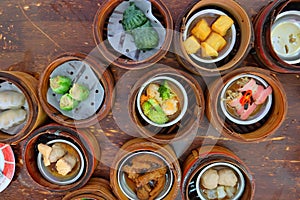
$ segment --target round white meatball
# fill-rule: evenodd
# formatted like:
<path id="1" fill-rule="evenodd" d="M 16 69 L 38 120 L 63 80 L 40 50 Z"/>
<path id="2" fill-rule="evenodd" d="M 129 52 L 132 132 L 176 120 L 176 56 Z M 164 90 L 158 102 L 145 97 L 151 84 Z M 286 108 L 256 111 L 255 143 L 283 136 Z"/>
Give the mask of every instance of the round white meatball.
<path id="1" fill-rule="evenodd" d="M 217 187 L 218 186 L 219 176 L 217 170 L 211 169 L 210 169 L 203 173 L 203 174 L 201 178 L 201 183 L 204 188 L 209 189 L 213 189 Z"/>

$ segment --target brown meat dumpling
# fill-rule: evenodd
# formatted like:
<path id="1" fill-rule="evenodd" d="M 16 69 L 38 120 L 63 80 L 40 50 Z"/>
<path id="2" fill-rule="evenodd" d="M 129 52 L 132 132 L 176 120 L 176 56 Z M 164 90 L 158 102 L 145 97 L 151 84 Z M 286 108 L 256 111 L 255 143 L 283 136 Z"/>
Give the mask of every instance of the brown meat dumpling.
<path id="1" fill-rule="evenodd" d="M 201 178 L 201 182 L 202 186 L 206 188 L 207 189 L 215 189 L 218 185 L 219 180 L 219 176 L 217 170 L 211 169 L 208 170 L 203 174 Z"/>

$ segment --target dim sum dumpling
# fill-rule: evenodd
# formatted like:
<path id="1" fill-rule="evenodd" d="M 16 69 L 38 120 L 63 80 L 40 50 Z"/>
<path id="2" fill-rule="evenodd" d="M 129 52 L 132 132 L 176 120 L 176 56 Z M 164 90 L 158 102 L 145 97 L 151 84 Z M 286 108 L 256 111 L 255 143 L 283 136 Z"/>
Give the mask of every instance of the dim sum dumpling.
<path id="1" fill-rule="evenodd" d="M 210 169 L 208 170 L 202 175 L 201 180 L 201 184 L 207 189 L 213 189 L 217 188 L 219 179 L 218 171 L 214 169 Z"/>
<path id="2" fill-rule="evenodd" d="M 0 113 L 0 129 L 4 129 L 6 130 L 16 125 L 20 124 L 24 121 L 26 120 L 26 116 L 27 114 L 25 110 L 23 109 L 10 109 L 12 110 L 7 110 Z"/>
<path id="3" fill-rule="evenodd" d="M 217 182 L 221 185 L 226 186 L 231 186 L 231 187 L 235 186 L 238 180 L 234 172 L 232 171 L 234 170 L 228 169 L 223 169 L 219 171 L 219 182 Z"/>
<path id="4" fill-rule="evenodd" d="M 145 24 L 131 31 L 137 48 L 141 50 L 147 50 L 155 48 L 158 44 L 159 42 L 159 38 L 158 34 L 151 24 L 148 20 Z"/>
<path id="5" fill-rule="evenodd" d="M 4 91 L 0 92 L 0 109 L 4 110 L 7 109 L 14 109 L 19 108 L 24 105 L 25 101 L 25 98 L 23 94 L 15 91 Z"/>

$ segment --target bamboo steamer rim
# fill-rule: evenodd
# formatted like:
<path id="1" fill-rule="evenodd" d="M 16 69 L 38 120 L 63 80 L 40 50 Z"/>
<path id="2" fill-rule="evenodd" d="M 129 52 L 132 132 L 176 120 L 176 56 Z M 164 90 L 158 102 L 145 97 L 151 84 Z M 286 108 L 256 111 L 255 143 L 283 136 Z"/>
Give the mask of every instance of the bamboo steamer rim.
<path id="1" fill-rule="evenodd" d="M 52 123 L 39 128 L 31 133 L 28 137 L 23 144 L 22 149 L 22 158 L 25 162 L 26 174 L 39 188 L 48 190 L 52 192 L 63 193 L 81 188 L 83 186 L 88 182 L 92 174 L 96 167 L 98 162 L 94 155 L 98 154 L 94 151 L 101 150 L 96 146 L 91 146 L 94 144 L 89 140 L 96 140 L 95 136 L 91 134 L 89 135 L 84 134 L 81 132 L 72 128 L 59 125 L 60 124 Z M 86 163 L 85 168 L 83 174 L 76 182 L 66 185 L 57 185 L 46 180 L 39 172 L 36 161 L 37 155 L 33 152 L 36 150 L 34 147 L 39 140 L 38 138 L 46 134 L 49 134 L 53 136 L 62 137 L 75 143 L 76 145 L 81 151 L 84 157 Z M 31 161 L 34 160 L 35 162 Z M 56 132 L 59 131 L 59 133 Z"/>
<path id="2" fill-rule="evenodd" d="M 207 92 L 208 93 L 207 97 L 206 112 L 207 117 L 212 124 L 222 135 L 238 142 L 255 142 L 260 141 L 272 134 L 278 129 L 283 122 L 285 118 L 287 111 L 287 100 L 285 92 L 282 85 L 274 74 L 267 70 L 262 69 L 253 67 L 243 67 L 225 75 L 222 79 L 217 80 L 210 85 Z M 230 78 L 240 74 L 252 74 L 258 76 L 262 78 L 271 86 L 273 90 L 272 94 L 273 96 L 273 100 L 271 109 L 269 112 L 271 113 L 267 120 L 263 126 L 251 132 L 242 134 L 231 130 L 226 126 L 223 125 L 224 123 L 218 112 L 219 95 L 224 85 Z M 225 82 L 222 81 L 225 80 Z"/>
<path id="3" fill-rule="evenodd" d="M 268 68 L 274 71 L 281 73 L 300 73 L 300 65 L 296 65 L 289 64 L 283 61 L 275 52 L 272 47 L 271 40 L 271 27 L 276 16 L 280 12 L 290 3 L 299 2 L 296 0 L 288 0 L 284 1 L 275 1 L 271 2 L 260 11 L 256 17 L 254 21 L 255 39 L 256 37 L 255 43 L 256 43 L 255 47 L 256 55 L 261 63 Z"/>
<path id="4" fill-rule="evenodd" d="M 20 131 L 14 135 L 10 135 L 4 132 L 6 138 L 0 140 L 1 142 L 8 143 L 14 145 L 25 139 L 38 124 L 40 119 L 41 122 L 45 120 L 45 114 L 41 107 L 41 105 L 37 95 L 37 89 L 36 85 L 38 84 L 38 80 L 37 80 L 32 76 L 24 72 L 16 71 L 0 71 L 0 80 L 10 82 L 16 86 L 17 88 L 21 90 L 28 104 L 29 108 L 29 112 L 27 112 L 26 123 L 24 127 Z"/>
<path id="5" fill-rule="evenodd" d="M 168 194 L 164 198 L 164 200 L 171 200 L 175 199 L 179 191 L 181 179 L 181 171 L 180 166 L 175 153 L 172 148 L 168 145 L 162 145 L 140 138 L 136 138 L 126 142 L 121 148 L 121 149 L 117 154 L 112 164 L 110 171 L 110 184 L 113 191 L 116 196 L 120 199 L 128 199 L 122 192 L 118 184 L 117 175 L 118 167 L 121 161 L 126 157 L 132 153 L 143 151 L 152 151 L 159 154 L 161 156 L 167 161 L 170 166 L 170 170 L 173 172 L 174 178 L 173 186 L 171 188 Z"/>
<path id="6" fill-rule="evenodd" d="M 244 193 L 241 198 L 241 200 L 248 200 L 254 198 L 255 188 L 255 182 L 251 172 L 242 160 L 230 150 L 224 147 L 220 146 L 216 146 L 204 145 L 193 150 L 191 154 L 189 154 L 183 164 L 183 175 L 184 179 L 182 180 L 181 189 L 181 195 L 183 199 L 187 200 L 189 199 L 187 195 L 188 186 L 191 181 L 194 177 L 203 167 L 207 166 L 212 163 L 219 162 L 227 162 L 234 165 L 240 169 L 245 178 L 246 184 L 248 184 L 245 188 Z"/>
<path id="7" fill-rule="evenodd" d="M 161 144 L 166 144 L 172 142 L 177 141 L 185 137 L 193 132 L 198 126 L 201 122 L 203 118 L 205 108 L 205 104 L 204 95 L 202 91 L 201 87 L 196 79 L 191 75 L 183 71 L 179 70 L 172 69 L 166 68 L 158 68 L 147 73 L 137 81 L 133 88 L 129 102 L 129 115 L 137 126 L 139 134 L 144 137 L 153 142 Z M 189 122 L 190 125 L 180 129 L 182 130 L 177 133 L 167 133 L 169 134 L 159 133 L 154 135 L 151 131 L 144 128 L 140 121 L 139 114 L 136 110 L 136 102 L 137 92 L 141 85 L 150 78 L 158 76 L 162 76 L 160 75 L 167 76 L 175 76 L 180 79 L 184 80 L 192 89 L 195 94 L 195 98 L 197 102 L 195 103 L 195 107 L 192 111 L 188 111 L 193 113 L 194 117 Z M 176 124 L 166 128 L 172 129 Z"/>
<path id="8" fill-rule="evenodd" d="M 83 128 L 88 127 L 95 124 L 102 119 L 108 115 L 112 106 L 114 99 L 114 80 L 112 75 L 110 71 L 103 66 L 103 64 L 95 58 L 81 53 L 65 53 L 50 63 L 44 71 L 42 72 L 38 87 L 38 91 L 40 99 L 41 104 L 48 116 L 56 122 L 72 128 Z M 95 115 L 85 119 L 79 120 L 75 120 L 63 115 L 55 108 L 48 103 L 47 98 L 47 91 L 49 87 L 49 77 L 52 72 L 55 68 L 68 61 L 73 61 L 71 60 L 83 61 L 87 62 L 95 74 L 99 79 L 104 89 L 104 98 L 101 107 L 96 111 Z"/>
<path id="9" fill-rule="evenodd" d="M 121 59 L 120 61 L 118 57 L 108 50 L 106 43 L 103 36 L 103 32 L 106 20 L 113 11 L 118 4 L 123 1 L 117 0 L 108 0 L 102 4 L 99 8 L 95 16 L 93 24 L 93 30 L 94 40 L 96 44 L 99 51 L 109 63 L 121 68 L 126 69 L 143 69 L 148 67 L 154 64 L 163 58 L 167 53 L 170 47 L 172 41 L 173 33 L 173 20 L 170 12 L 164 2 L 160 0 L 149 0 L 154 7 L 158 9 L 159 12 L 163 15 L 165 24 L 166 33 L 165 40 L 162 45 L 159 51 L 147 59 L 140 61 L 133 61 L 129 59 Z"/>
<path id="10" fill-rule="evenodd" d="M 107 179 L 92 177 L 88 183 L 83 187 L 77 190 L 70 192 L 63 197 L 63 200 L 74 200 L 82 198 L 90 198 L 94 197 L 95 199 L 99 199 L 116 200 L 116 199 L 112 193 L 112 190 L 109 184 L 109 181 L 105 180 Z"/>
<path id="11" fill-rule="evenodd" d="M 183 13 L 176 23 L 175 28 L 180 33 L 174 38 L 175 44 L 176 56 L 180 63 L 182 63 L 185 68 L 196 74 L 204 76 L 213 76 L 226 74 L 238 66 L 243 60 L 245 58 L 252 47 L 254 42 L 254 37 L 253 28 L 251 20 L 245 10 L 236 2 L 232 0 L 204 0 L 198 2 L 191 7 Z M 222 66 L 215 68 L 208 68 L 200 66 L 197 62 L 193 61 L 190 57 L 186 52 L 182 42 L 183 35 L 184 25 L 191 15 L 197 10 L 203 7 L 207 7 L 208 6 L 215 6 L 225 10 L 233 16 L 238 23 L 241 32 L 240 34 L 241 36 L 240 45 L 236 53 L 232 59 Z"/>

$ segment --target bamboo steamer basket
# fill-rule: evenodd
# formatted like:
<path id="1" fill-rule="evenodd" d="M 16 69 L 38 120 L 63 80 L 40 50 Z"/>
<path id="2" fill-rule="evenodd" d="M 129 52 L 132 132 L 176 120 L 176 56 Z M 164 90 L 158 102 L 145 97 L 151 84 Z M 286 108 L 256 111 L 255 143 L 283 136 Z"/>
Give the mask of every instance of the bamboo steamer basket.
<path id="1" fill-rule="evenodd" d="M 153 55 L 146 59 L 138 61 L 135 61 L 128 58 L 115 51 L 108 42 L 107 33 L 107 28 L 108 20 L 114 9 L 123 1 L 117 0 L 107 0 L 100 6 L 94 19 L 93 27 L 94 35 L 94 40 L 100 52 L 107 61 L 115 66 L 126 69 L 142 69 L 150 66 L 154 64 L 160 60 L 165 56 L 168 51 L 170 47 L 173 35 L 173 20 L 169 11 L 163 1 L 159 0 L 150 0 L 152 6 L 152 10 L 153 14 L 161 23 L 164 27 L 166 31 L 165 39 L 160 49 Z"/>
<path id="2" fill-rule="evenodd" d="M 300 2 L 297 0 L 284 0 L 282 1 L 272 1 L 259 12 L 254 21 L 255 39 L 255 44 L 254 48 L 256 52 L 256 57 L 258 61 L 268 68 L 274 71 L 281 73 L 300 73 L 300 68 L 299 64 L 288 64 L 277 55 L 272 46 L 271 41 L 271 28 L 277 15 L 284 11 L 295 10 L 299 10 Z"/>
<path id="3" fill-rule="evenodd" d="M 63 200 L 69 200 L 88 199 L 93 199 L 98 200 L 102 199 L 109 200 L 117 200 L 117 198 L 113 195 L 112 190 L 109 184 L 109 181 L 106 180 L 101 178 L 94 177 L 90 179 L 90 180 L 85 186 L 75 191 L 70 192 L 66 194 L 63 198 Z"/>
<path id="4" fill-rule="evenodd" d="M 252 25 L 251 20 L 244 9 L 236 2 L 232 0 L 204 0 L 200 1 L 194 1 L 195 3 L 190 6 L 182 13 L 178 19 L 175 24 L 175 30 L 179 33 L 174 36 L 174 41 L 176 56 L 179 62 L 187 69 L 193 73 L 203 76 L 216 76 L 223 75 L 231 71 L 235 68 L 240 65 L 245 58 L 252 47 L 254 42 L 253 28 Z M 207 8 L 211 8 L 225 12 L 229 16 L 233 19 L 237 34 L 236 35 L 236 42 L 232 50 L 227 57 L 215 63 L 205 63 L 197 61 L 187 54 L 184 48 L 183 43 L 183 33 L 185 29 L 185 26 L 190 17 L 191 17 L 197 12 Z"/>
<path id="5" fill-rule="evenodd" d="M 155 152 L 161 156 L 167 161 L 174 176 L 172 185 L 169 191 L 163 199 L 166 200 L 171 200 L 176 199 L 177 193 L 178 195 L 181 179 L 181 171 L 180 166 L 175 153 L 172 148 L 168 145 L 160 145 L 146 140 L 141 138 L 135 138 L 125 143 L 121 148 L 117 154 L 113 162 L 110 172 L 110 184 L 112 188 L 115 195 L 120 199 L 128 199 L 122 191 L 118 182 L 117 173 L 118 175 L 118 168 L 122 160 L 133 153 L 145 151 L 151 152 Z"/>
<path id="6" fill-rule="evenodd" d="M 255 190 L 255 183 L 251 173 L 247 166 L 232 152 L 224 147 L 218 146 L 202 146 L 194 150 L 192 150 L 191 154 L 187 157 L 183 164 L 182 168 L 183 172 L 183 178 L 181 188 L 181 193 L 182 199 L 186 200 L 193 199 L 199 199 L 196 190 L 191 190 L 195 188 L 195 181 L 197 176 L 205 166 L 207 166 L 210 164 L 224 162 L 233 165 L 239 169 L 242 173 L 245 180 L 245 187 L 242 196 L 238 199 L 245 200 L 249 200 L 253 199 L 254 194 Z"/>
<path id="7" fill-rule="evenodd" d="M 0 82 L 9 82 L 16 86 L 23 93 L 28 104 L 29 110 L 27 114 L 27 121 L 25 125 L 19 132 L 14 135 L 9 135 L 0 130 L 0 142 L 15 145 L 24 139 L 35 129 L 42 124 L 46 120 L 47 116 L 42 107 L 39 100 L 37 93 L 38 80 L 29 74 L 24 72 L 16 71 L 0 71 Z"/>
<path id="8" fill-rule="evenodd" d="M 167 68 L 158 68 L 160 69 L 153 70 L 147 73 L 138 80 L 134 86 L 132 90 L 128 106 L 130 116 L 136 125 L 138 129 L 139 134 L 143 137 L 149 140 L 157 143 L 164 144 L 172 142 L 177 141 L 184 138 L 193 133 L 198 127 L 202 120 L 204 114 L 205 106 L 205 102 L 203 93 L 200 85 L 198 81 L 191 75 L 185 72 L 178 70 Z M 188 106 L 187 110 L 181 120 L 175 124 L 171 126 L 167 127 L 157 127 L 146 122 L 140 115 L 137 109 L 137 94 L 140 87 L 144 83 L 149 79 L 157 76 L 167 76 L 175 79 L 180 82 L 186 91 L 188 99 Z"/>
<path id="9" fill-rule="evenodd" d="M 267 70 L 262 69 L 253 67 L 244 67 L 233 71 L 227 74 L 221 79 L 219 79 L 214 82 L 208 87 L 207 96 L 206 113 L 207 117 L 212 125 L 222 134 L 227 137 L 233 140 L 240 142 L 253 142 L 262 140 L 276 131 L 280 126 L 284 120 L 287 112 L 287 101 L 285 92 L 281 84 L 275 75 L 271 72 Z M 224 118 L 221 114 L 219 99 L 221 91 L 225 84 L 232 78 L 236 76 L 242 74 L 251 74 L 260 77 L 266 81 L 272 88 L 272 105 L 267 116 L 260 121 L 254 124 L 246 125 L 239 125 L 234 123 L 230 123 L 226 119 L 224 123 Z"/>
<path id="10" fill-rule="evenodd" d="M 95 124 L 109 114 L 112 105 L 114 100 L 114 80 L 112 75 L 110 71 L 100 62 L 94 58 L 80 53 L 68 53 L 59 57 L 51 63 L 48 66 L 42 74 L 40 80 L 38 90 L 40 98 L 41 104 L 48 116 L 56 122 L 61 124 L 65 126 L 76 128 L 81 128 L 88 127 Z M 85 119 L 75 120 L 64 115 L 51 105 L 47 102 L 47 91 L 49 87 L 49 78 L 51 73 L 59 66 L 68 61 L 83 61 L 87 62 L 92 69 L 95 74 L 98 78 L 104 90 L 104 98 L 100 108 L 96 111 L 94 115 Z"/>
<path id="11" fill-rule="evenodd" d="M 65 193 L 69 191 L 77 190 L 82 187 L 88 182 L 92 175 L 100 159 L 101 154 L 99 145 L 95 136 L 89 131 L 84 129 L 76 130 L 68 127 L 62 126 L 58 124 L 53 123 L 44 126 L 32 132 L 25 142 L 24 142 L 22 155 L 25 165 L 27 174 L 36 185 L 41 189 L 45 189 L 52 192 L 61 193 Z M 42 142 L 45 143 L 54 139 L 63 139 L 69 141 L 74 144 L 79 148 L 83 155 L 85 166 L 83 173 L 74 183 L 63 185 L 52 183 L 43 177 L 38 168 L 37 163 L 37 156 L 38 154 L 37 145 Z"/>

